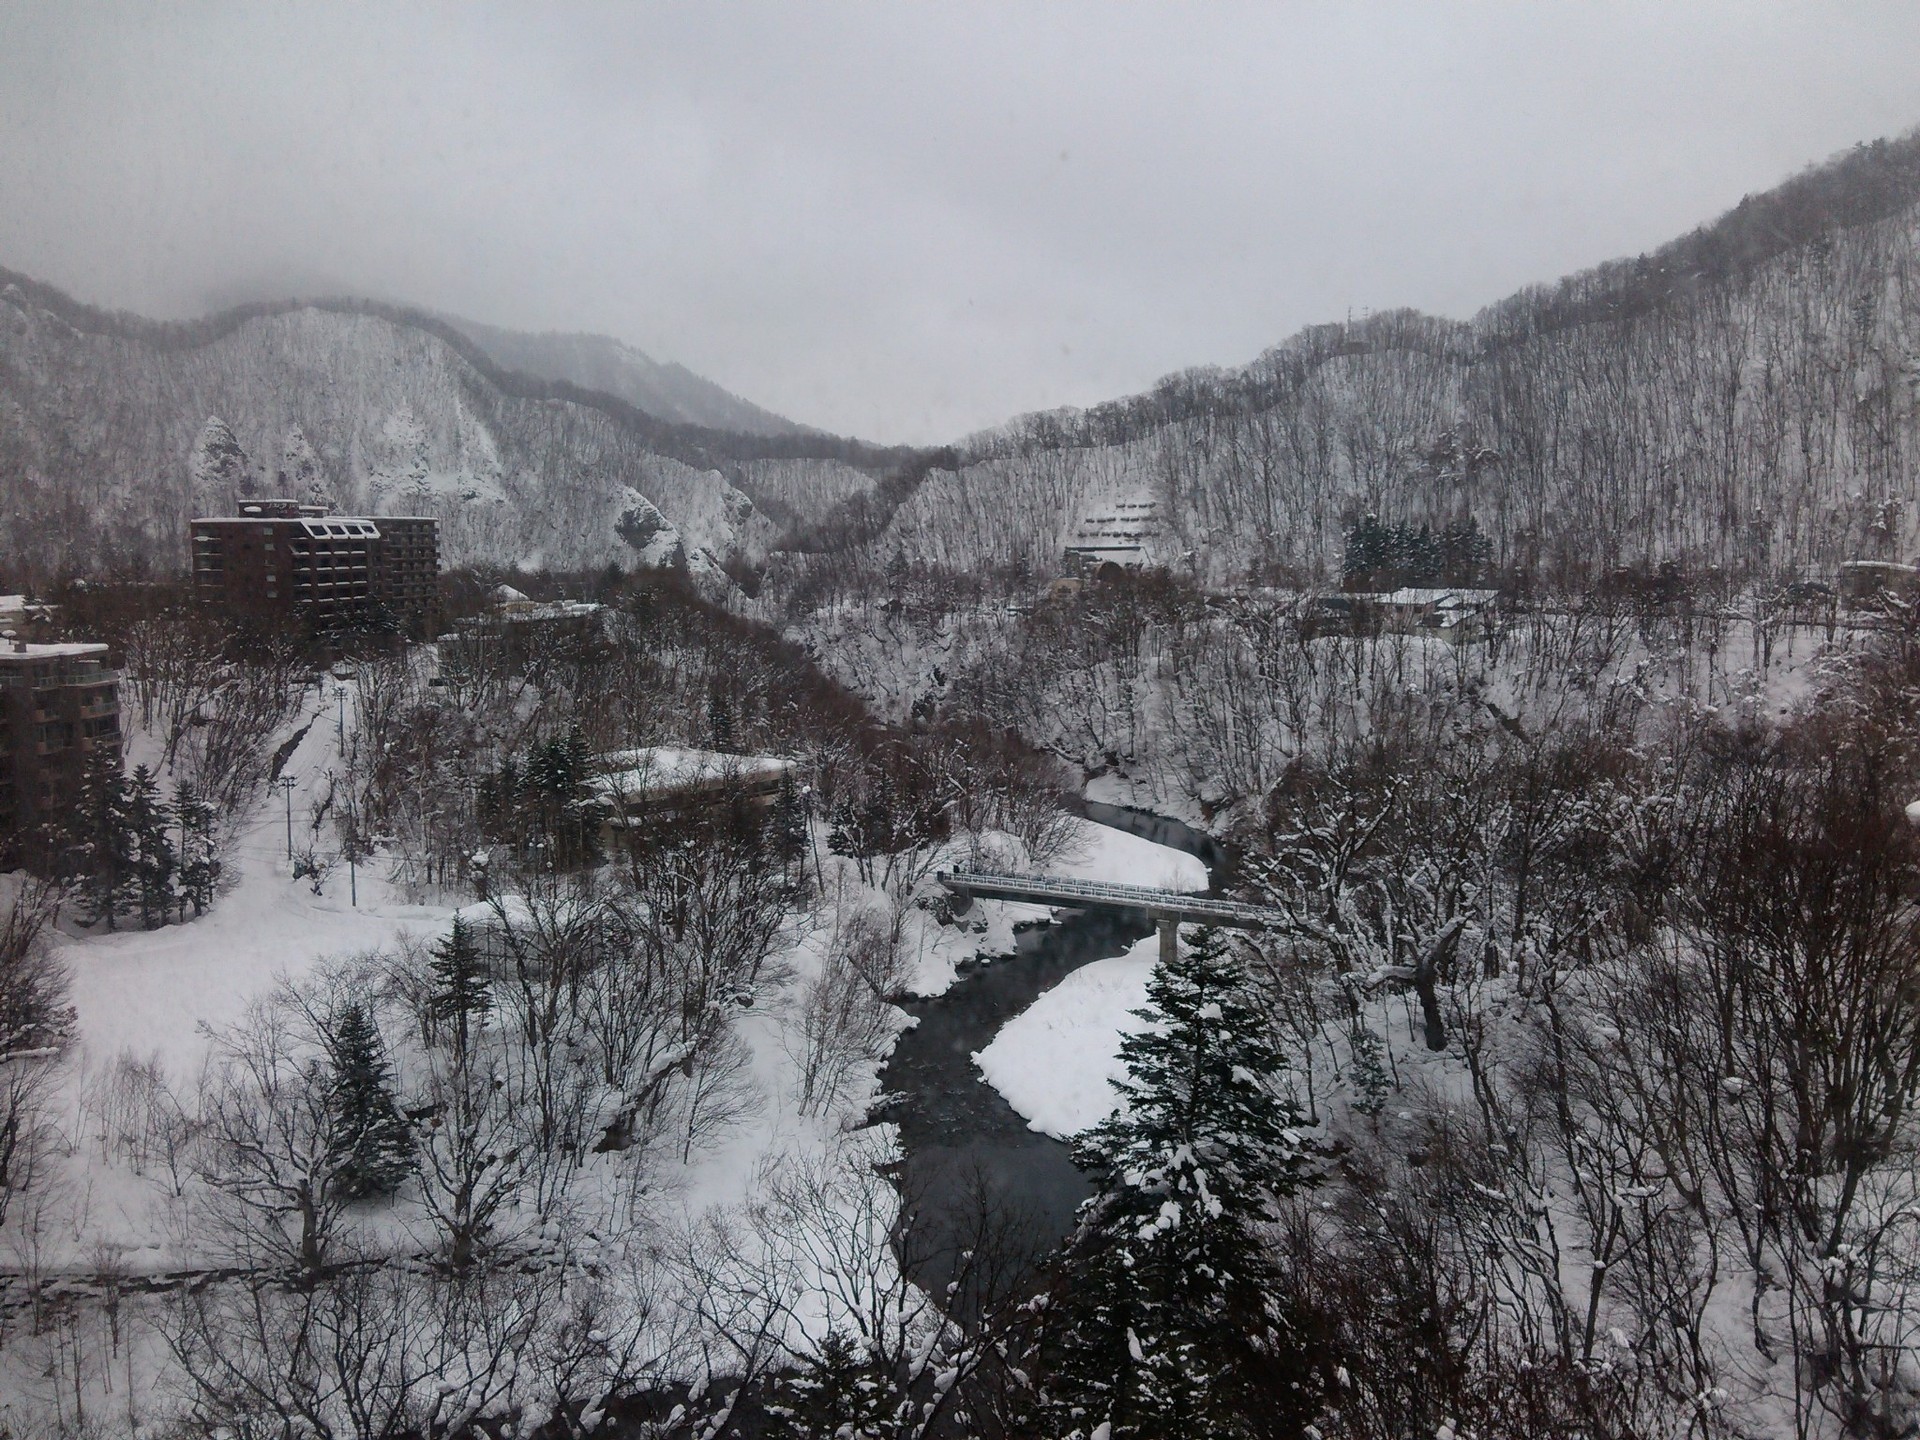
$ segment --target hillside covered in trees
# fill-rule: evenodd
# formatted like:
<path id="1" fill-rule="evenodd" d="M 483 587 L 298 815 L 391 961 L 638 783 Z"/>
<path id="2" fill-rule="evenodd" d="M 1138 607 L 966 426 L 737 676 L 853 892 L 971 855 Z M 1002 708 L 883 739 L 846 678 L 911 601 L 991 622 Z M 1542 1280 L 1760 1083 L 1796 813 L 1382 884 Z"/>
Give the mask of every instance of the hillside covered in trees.
<path id="1" fill-rule="evenodd" d="M 1156 498 L 1196 573 L 1216 583 L 1266 575 L 1335 573 L 1347 526 L 1366 513 L 1439 531 L 1472 518 L 1493 541 L 1499 567 L 1576 577 L 1663 559 L 1759 579 L 1822 570 L 1851 557 L 1910 560 L 1920 545 L 1915 416 L 1920 380 L 1920 137 L 1859 146 L 1659 250 L 1518 293 L 1461 322 L 1401 311 L 1307 329 L 1240 369 L 1198 369 L 1167 377 L 1153 391 L 1083 411 L 1037 413 L 962 442 L 951 469 L 929 471 L 880 528 L 867 512 L 849 530 L 881 561 L 895 554 L 961 570 L 1010 563 L 1048 569 L 1092 497 L 1124 492 Z"/>

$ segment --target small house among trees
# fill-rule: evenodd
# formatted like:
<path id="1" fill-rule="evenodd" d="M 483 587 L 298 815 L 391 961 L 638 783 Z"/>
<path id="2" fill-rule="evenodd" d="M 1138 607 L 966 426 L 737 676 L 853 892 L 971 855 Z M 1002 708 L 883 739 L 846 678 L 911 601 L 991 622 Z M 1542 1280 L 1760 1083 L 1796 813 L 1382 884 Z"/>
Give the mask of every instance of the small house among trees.
<path id="1" fill-rule="evenodd" d="M 1490 590 L 1405 587 L 1386 593 L 1344 593 L 1315 597 L 1304 622 L 1308 634 L 1370 635 L 1385 633 L 1425 635 L 1459 644 L 1482 638 L 1492 623 L 1498 592 Z"/>
<path id="2" fill-rule="evenodd" d="M 652 746 L 600 755 L 595 764 L 599 772 L 586 787 L 603 814 L 602 837 L 608 847 L 630 829 L 732 807 L 765 810 L 773 808 L 792 775 L 793 763 L 787 759 L 672 746 Z"/>

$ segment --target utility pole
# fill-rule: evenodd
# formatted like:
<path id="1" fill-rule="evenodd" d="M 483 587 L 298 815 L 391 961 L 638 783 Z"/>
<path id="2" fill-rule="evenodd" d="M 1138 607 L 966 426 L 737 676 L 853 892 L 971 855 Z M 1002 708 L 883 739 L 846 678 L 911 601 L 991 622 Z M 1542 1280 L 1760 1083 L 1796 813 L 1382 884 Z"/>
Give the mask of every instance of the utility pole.
<path id="1" fill-rule="evenodd" d="M 346 692 L 345 684 L 336 684 L 336 697 L 338 702 L 337 723 L 337 734 L 339 751 L 344 765 L 344 707 Z"/>
<path id="2" fill-rule="evenodd" d="M 357 841 L 357 824 L 350 794 L 347 805 L 348 827 L 345 847 L 349 864 L 350 884 L 350 904 L 357 909 L 357 876 L 356 863 Z"/>
<path id="3" fill-rule="evenodd" d="M 289 775 L 283 775 L 274 783 L 283 790 L 286 798 L 286 831 L 287 859 L 291 862 L 293 855 L 291 816 L 291 796 L 297 785 L 296 779 Z"/>

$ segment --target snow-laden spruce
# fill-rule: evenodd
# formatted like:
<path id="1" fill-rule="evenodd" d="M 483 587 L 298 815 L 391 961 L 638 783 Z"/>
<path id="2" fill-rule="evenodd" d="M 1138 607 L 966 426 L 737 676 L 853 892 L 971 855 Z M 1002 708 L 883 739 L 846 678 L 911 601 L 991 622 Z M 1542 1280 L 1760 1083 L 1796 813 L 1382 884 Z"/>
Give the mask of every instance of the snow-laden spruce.
<path id="1" fill-rule="evenodd" d="M 1312 1413 L 1301 1341 L 1289 1321 L 1262 1229 L 1274 1216 L 1275 1200 L 1303 1183 L 1307 1164 L 1294 1107 L 1281 1086 L 1287 1067 L 1252 993 L 1245 969 L 1217 931 L 1202 928 L 1178 957 L 1159 967 L 1148 986 L 1147 1029 L 1122 1040 L 1121 1107 L 1075 1143 L 1075 1161 L 1094 1176 L 1098 1188 L 1068 1248 L 1056 1402 L 1059 1433 L 1087 1433 L 1105 1424 L 1113 1437 L 1294 1435 Z"/>

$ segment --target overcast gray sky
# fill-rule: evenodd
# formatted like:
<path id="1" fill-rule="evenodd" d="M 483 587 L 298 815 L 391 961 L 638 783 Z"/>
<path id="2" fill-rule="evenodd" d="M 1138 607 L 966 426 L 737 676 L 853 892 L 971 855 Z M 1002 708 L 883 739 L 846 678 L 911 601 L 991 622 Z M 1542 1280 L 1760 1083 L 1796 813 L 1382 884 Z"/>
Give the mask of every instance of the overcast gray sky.
<path id="1" fill-rule="evenodd" d="M 881 440 L 940 441 L 1028 410 L 1102 401 L 1189 365 L 1244 362 L 1304 324 L 1402 304 L 1461 317 L 1521 285 L 1658 244 L 1836 149 L 1920 124 L 1920 4 L 1204 4 L 194 5 L 95 7 L 68 0 L 0 0 L 0 260 L 99 303 L 173 317 L 264 294 L 355 293 L 403 300 L 517 328 L 606 331 L 801 421 Z"/>

